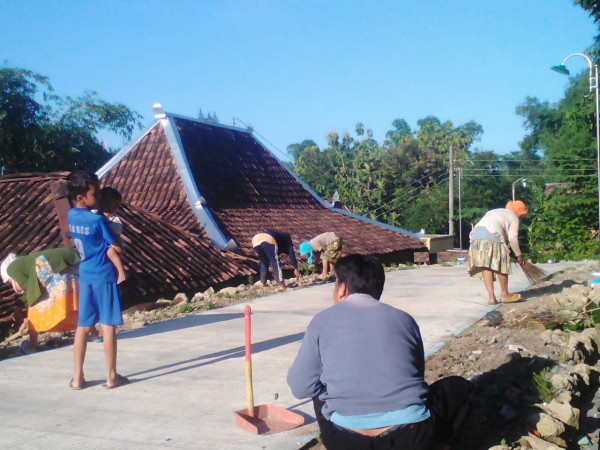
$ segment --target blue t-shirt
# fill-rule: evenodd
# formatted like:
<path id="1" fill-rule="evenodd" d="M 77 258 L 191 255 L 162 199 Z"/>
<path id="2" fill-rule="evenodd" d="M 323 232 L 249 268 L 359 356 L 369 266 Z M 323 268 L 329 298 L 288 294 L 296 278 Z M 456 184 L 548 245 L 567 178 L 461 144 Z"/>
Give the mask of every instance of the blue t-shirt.
<path id="1" fill-rule="evenodd" d="M 81 259 L 79 270 L 79 274 L 80 282 L 88 284 L 101 282 L 108 283 L 113 283 L 117 281 L 116 270 L 112 262 L 108 259 L 107 252 L 108 247 L 115 241 L 115 237 L 103 215 L 93 213 L 86 208 L 70 208 L 68 215 L 68 219 L 70 232 Z"/>

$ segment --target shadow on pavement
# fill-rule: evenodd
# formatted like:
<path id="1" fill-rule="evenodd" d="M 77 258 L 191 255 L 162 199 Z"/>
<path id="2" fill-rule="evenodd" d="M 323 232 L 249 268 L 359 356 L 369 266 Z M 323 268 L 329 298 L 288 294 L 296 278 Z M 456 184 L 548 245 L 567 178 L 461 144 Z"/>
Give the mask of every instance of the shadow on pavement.
<path id="1" fill-rule="evenodd" d="M 128 374 L 128 377 L 136 377 L 140 375 L 148 374 L 147 376 L 135 379 L 136 382 L 142 381 L 192 369 L 234 358 L 241 358 L 245 357 L 245 346 L 240 346 L 234 348 L 204 355 L 195 358 L 155 367 L 150 369 L 135 373 Z M 269 350 L 277 347 L 299 341 L 303 340 L 304 332 L 271 339 L 252 344 L 252 353 L 254 354 Z"/>
<path id="2" fill-rule="evenodd" d="M 173 331 L 197 326 L 210 324 L 228 320 L 240 319 L 244 317 L 244 313 L 224 313 L 220 314 L 203 314 L 191 315 L 166 321 L 148 325 L 137 329 L 119 332 L 118 337 L 119 340 L 135 338 L 161 333 Z"/>

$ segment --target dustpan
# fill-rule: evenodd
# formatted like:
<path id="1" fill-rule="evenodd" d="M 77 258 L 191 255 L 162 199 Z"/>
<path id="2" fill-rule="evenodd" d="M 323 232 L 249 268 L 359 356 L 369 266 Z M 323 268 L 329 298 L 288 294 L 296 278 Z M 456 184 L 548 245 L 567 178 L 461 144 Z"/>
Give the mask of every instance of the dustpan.
<path id="1" fill-rule="evenodd" d="M 252 378 L 251 343 L 251 308 L 247 304 L 244 311 L 245 319 L 245 370 L 246 376 L 247 408 L 239 410 L 234 412 L 235 419 L 238 426 L 254 434 L 269 434 L 289 430 L 304 424 L 304 417 L 296 413 L 272 404 L 254 405 Z"/>

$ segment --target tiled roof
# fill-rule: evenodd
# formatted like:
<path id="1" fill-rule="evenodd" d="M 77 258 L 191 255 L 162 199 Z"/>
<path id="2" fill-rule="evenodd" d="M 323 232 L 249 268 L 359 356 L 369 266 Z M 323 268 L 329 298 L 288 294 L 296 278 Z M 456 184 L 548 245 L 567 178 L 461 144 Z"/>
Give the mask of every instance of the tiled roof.
<path id="1" fill-rule="evenodd" d="M 130 275 L 123 298 L 125 306 L 149 299 L 155 300 L 160 296 L 170 296 L 181 291 L 190 293 L 223 283 L 236 277 L 242 277 L 254 273 L 240 257 L 223 251 L 211 243 L 202 229 L 195 236 L 182 228 L 170 223 L 161 216 L 124 203 L 120 212 L 124 226 L 123 238 L 126 244 L 124 263 Z M 68 173 L 24 174 L 0 176 L 0 260 L 12 252 L 21 255 L 58 246 L 70 247 L 66 215 L 70 206 L 67 198 L 65 177 Z M 9 316 L 17 304 L 18 297 L 6 283 L 0 286 L 0 319 Z"/>
<path id="2" fill-rule="evenodd" d="M 295 209 L 322 209 L 322 205 L 290 174 L 272 154 L 264 149 L 249 132 L 179 118 L 175 118 L 175 123 L 178 130 L 189 165 L 199 191 L 206 201 L 211 210 L 220 210 L 244 208 Z"/>
<path id="3" fill-rule="evenodd" d="M 209 241 L 204 233 L 197 237 L 163 219 L 158 215 L 130 205 L 123 204 L 119 211 L 124 227 L 122 236 L 125 243 L 124 263 L 130 273 L 126 288 L 134 293 L 137 303 L 143 299 L 156 299 L 160 296 L 171 298 L 177 292 L 196 292 L 207 288 L 212 285 L 218 285 L 236 277 L 246 277 L 254 272 L 242 261 L 238 261 L 233 255 L 220 250 Z M 135 303 L 129 300 L 128 305 Z"/>
<path id="4" fill-rule="evenodd" d="M 60 230 L 57 209 L 61 209 L 61 203 L 65 202 L 68 208 L 68 200 L 57 198 L 61 195 L 53 195 L 53 188 L 56 192 L 60 183 L 64 178 L 66 174 L 62 173 L 54 174 L 21 174 L 0 176 L 0 261 L 10 253 L 21 255 L 48 248 L 64 245 Z M 0 318 L 9 316 L 15 308 L 19 297 L 8 284 L 1 284 L 0 289 Z"/>
<path id="5" fill-rule="evenodd" d="M 158 214 L 164 219 L 184 228 L 198 232 L 201 228 L 196 217 L 190 208 L 179 172 L 174 162 L 173 156 L 161 125 L 157 124 L 128 152 L 126 158 L 122 159 L 113 166 L 110 171 L 101 177 L 102 184 L 117 189 L 124 195 L 124 199 L 127 203 Z"/>
<path id="6" fill-rule="evenodd" d="M 202 211 L 209 211 L 216 229 L 227 239 L 232 238 L 245 256 L 255 256 L 250 245 L 251 237 L 262 230 L 269 229 L 289 232 L 296 244 L 326 231 L 335 231 L 343 237 L 345 253 L 353 252 L 383 255 L 425 249 L 420 240 L 387 228 L 382 224 L 361 220 L 328 208 L 255 139 L 249 131 L 169 115 L 157 123 L 148 133 L 127 151 L 101 169 L 103 183 L 118 188 L 129 203 L 145 208 L 184 228 L 197 230 L 199 221 L 192 221 L 194 199 L 184 201 L 183 197 L 190 187 L 181 182 L 181 175 L 187 176 L 203 205 Z M 153 182 L 156 170 L 162 173 L 159 182 Z M 170 214 L 168 219 L 164 215 L 166 210 Z"/>
<path id="7" fill-rule="evenodd" d="M 296 247 L 300 242 L 311 239 L 319 234 L 329 231 L 335 232 L 343 238 L 343 250 L 345 254 L 355 253 L 381 255 L 402 250 L 423 250 L 423 244 L 417 239 L 347 216 L 340 212 L 321 207 L 317 209 L 304 210 L 292 209 L 271 209 L 235 208 L 213 211 L 213 213 L 238 243 L 242 252 L 250 256 L 254 253 L 251 246 L 251 240 L 253 235 L 262 230 L 271 229 L 289 232 Z"/>

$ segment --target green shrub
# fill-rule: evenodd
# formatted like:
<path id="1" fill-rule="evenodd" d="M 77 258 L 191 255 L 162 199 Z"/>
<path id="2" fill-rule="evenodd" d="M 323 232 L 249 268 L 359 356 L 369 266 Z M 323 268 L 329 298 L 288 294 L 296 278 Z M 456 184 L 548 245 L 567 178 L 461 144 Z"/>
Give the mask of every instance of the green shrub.
<path id="1" fill-rule="evenodd" d="M 532 374 L 533 380 L 534 385 L 537 391 L 539 397 L 543 402 L 547 403 L 551 402 L 555 395 L 555 390 L 550 383 L 550 379 L 552 375 L 550 368 L 544 368 L 541 372 Z"/>
<path id="2" fill-rule="evenodd" d="M 205 303 L 204 308 L 206 310 L 211 310 L 216 308 L 216 306 L 215 304 L 212 300 Z"/>
<path id="3" fill-rule="evenodd" d="M 192 312 L 194 308 L 195 307 L 191 304 L 187 303 L 183 304 L 182 303 L 179 307 L 179 313 L 183 314 Z"/>

